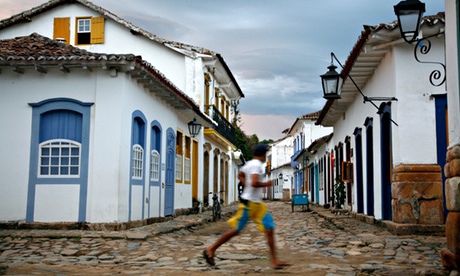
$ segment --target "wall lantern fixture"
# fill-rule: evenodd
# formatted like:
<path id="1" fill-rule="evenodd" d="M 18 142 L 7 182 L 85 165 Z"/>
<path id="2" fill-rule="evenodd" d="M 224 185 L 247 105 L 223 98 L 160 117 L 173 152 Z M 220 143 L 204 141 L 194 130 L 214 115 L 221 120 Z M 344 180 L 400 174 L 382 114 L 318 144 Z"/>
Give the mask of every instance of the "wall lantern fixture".
<path id="1" fill-rule="evenodd" d="M 281 181 L 283 178 L 283 174 L 281 172 L 278 177 Z"/>
<path id="2" fill-rule="evenodd" d="M 305 153 L 302 158 L 303 168 L 305 169 L 308 164 L 309 160 L 309 158 L 308 158 L 306 153 Z"/>
<path id="3" fill-rule="evenodd" d="M 446 79 L 446 69 L 445 64 L 439 62 L 425 61 L 421 61 L 418 54 L 425 55 L 429 53 L 431 49 L 431 42 L 429 38 L 442 34 L 445 31 L 441 31 L 440 33 L 422 38 L 418 38 L 421 26 L 422 17 L 425 10 L 425 4 L 417 0 L 406 0 L 400 2 L 394 6 L 394 11 L 397 17 L 400 31 L 402 38 L 409 44 L 416 42 L 414 49 L 414 56 L 417 62 L 428 64 L 436 64 L 442 66 L 443 72 L 436 69 L 432 71 L 429 77 L 429 80 L 432 85 L 437 87 L 443 85 Z"/>
<path id="4" fill-rule="evenodd" d="M 331 64 L 332 65 L 328 66 L 329 71 L 324 74 L 320 76 L 322 80 L 323 92 L 323 98 L 328 99 L 341 99 L 341 93 L 343 82 L 343 76 L 335 71 L 337 67 L 333 64 L 334 60 L 338 63 L 343 70 L 344 68 L 333 52 L 331 52 Z M 370 102 L 379 111 L 379 107 L 372 101 L 397 101 L 397 98 L 393 97 L 369 97 L 365 96 L 361 90 L 351 76 L 348 73 L 347 76 L 354 85 L 357 90 L 363 98 L 363 103 Z M 391 120 L 396 126 L 398 124 L 392 120 Z"/>
<path id="5" fill-rule="evenodd" d="M 188 126 L 189 132 L 192 138 L 196 137 L 199 133 L 202 125 L 194 118 L 193 120 L 188 123 Z"/>
<path id="6" fill-rule="evenodd" d="M 338 67 L 334 65 L 332 61 L 331 60 L 331 65 L 326 68 L 330 69 L 324 74 L 320 76 L 322 80 L 323 94 L 323 98 L 328 99 L 340 99 L 341 97 L 341 91 L 343 80 L 343 79 L 339 73 L 335 70 Z"/>
<path id="7" fill-rule="evenodd" d="M 422 16 L 425 11 L 425 4 L 417 0 L 406 0 L 400 2 L 394 6 L 394 11 L 398 19 L 399 27 L 402 37 L 406 42 L 411 43 L 417 39 L 420 28 L 420 24 Z"/>

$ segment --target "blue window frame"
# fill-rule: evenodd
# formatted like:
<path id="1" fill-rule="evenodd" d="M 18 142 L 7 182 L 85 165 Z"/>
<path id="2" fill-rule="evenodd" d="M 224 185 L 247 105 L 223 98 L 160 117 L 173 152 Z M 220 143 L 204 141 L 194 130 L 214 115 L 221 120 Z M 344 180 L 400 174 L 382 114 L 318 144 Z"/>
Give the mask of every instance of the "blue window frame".
<path id="1" fill-rule="evenodd" d="M 88 178 L 89 138 L 91 111 L 91 107 L 94 103 L 85 103 L 74 99 L 66 98 L 54 98 L 35 103 L 28 104 L 32 107 L 32 128 L 28 194 L 26 220 L 28 222 L 34 222 L 35 202 L 42 199 L 36 197 L 35 193 L 37 185 L 45 184 L 48 185 L 79 185 L 80 189 L 79 194 L 79 201 L 78 222 L 86 221 L 87 184 Z"/>
<path id="2" fill-rule="evenodd" d="M 149 177 L 149 173 L 145 174 L 145 158 L 150 154 L 145 154 L 146 150 L 146 118 L 142 112 L 137 110 L 132 113 L 131 146 L 130 180 L 129 189 L 129 203 L 128 220 L 131 220 L 133 213 L 133 200 L 137 203 L 144 201 L 145 195 L 145 189 L 142 190 L 142 196 L 133 197 L 133 186 L 143 186 L 145 177 Z M 134 210 L 139 218 L 144 219 L 144 204 L 142 204 L 142 210 Z"/>

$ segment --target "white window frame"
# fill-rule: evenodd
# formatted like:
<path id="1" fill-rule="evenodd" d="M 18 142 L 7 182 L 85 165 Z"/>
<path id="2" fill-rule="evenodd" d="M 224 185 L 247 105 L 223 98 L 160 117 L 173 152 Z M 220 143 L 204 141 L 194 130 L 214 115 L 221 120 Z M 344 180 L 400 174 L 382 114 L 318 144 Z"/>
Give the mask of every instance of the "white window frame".
<path id="1" fill-rule="evenodd" d="M 182 160 L 183 156 L 178 154 L 176 154 L 176 158 L 175 179 L 178 181 L 182 180 Z"/>
<path id="2" fill-rule="evenodd" d="M 78 23 L 77 29 L 78 33 L 91 33 L 91 18 L 82 18 L 77 20 L 77 25 Z M 86 24 L 87 23 L 89 24 Z"/>
<path id="3" fill-rule="evenodd" d="M 184 181 L 186 182 L 190 182 L 191 176 L 191 162 L 190 158 L 185 157 L 184 168 Z"/>
<path id="4" fill-rule="evenodd" d="M 81 143 L 66 139 L 51 139 L 43 142 L 39 144 L 38 169 L 37 173 L 39 178 L 79 178 L 81 169 L 81 152 L 82 148 Z M 48 155 L 43 154 L 46 149 L 48 149 Z M 42 172 L 47 168 L 47 174 Z M 72 173 L 76 169 L 78 173 L 72 174 Z M 74 154 L 76 149 L 78 150 L 78 154 Z"/>
<path id="5" fill-rule="evenodd" d="M 156 150 L 152 150 L 151 154 L 150 167 L 150 180 L 153 181 L 159 181 L 160 179 L 160 155 L 158 151 Z"/>
<path id="6" fill-rule="evenodd" d="M 142 179 L 143 173 L 143 161 L 144 151 L 141 145 L 137 144 L 134 144 L 132 148 L 132 170 L 131 175 L 132 179 L 138 179 L 138 180 Z"/>

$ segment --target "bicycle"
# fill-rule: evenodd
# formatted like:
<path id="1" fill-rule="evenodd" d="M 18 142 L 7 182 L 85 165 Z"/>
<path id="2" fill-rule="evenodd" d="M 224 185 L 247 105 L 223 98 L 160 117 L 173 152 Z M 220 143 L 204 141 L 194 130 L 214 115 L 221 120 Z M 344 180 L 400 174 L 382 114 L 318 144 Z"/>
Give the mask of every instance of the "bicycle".
<path id="1" fill-rule="evenodd" d="M 220 202 L 217 193 L 210 192 L 209 194 L 213 194 L 212 198 L 213 202 L 212 209 L 212 213 L 213 221 L 218 221 L 216 220 L 221 219 L 222 216 L 221 211 L 222 213 L 221 206 L 221 202 L 223 205 L 223 201 L 221 198 Z M 220 193 L 223 192 L 222 190 Z"/>

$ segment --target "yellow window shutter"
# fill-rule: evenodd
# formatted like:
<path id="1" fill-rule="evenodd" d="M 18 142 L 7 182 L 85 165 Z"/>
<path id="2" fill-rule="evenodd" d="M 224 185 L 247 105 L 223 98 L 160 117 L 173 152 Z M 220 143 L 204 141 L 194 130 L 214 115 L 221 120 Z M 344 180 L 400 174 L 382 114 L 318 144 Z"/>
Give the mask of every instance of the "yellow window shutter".
<path id="1" fill-rule="evenodd" d="M 70 18 L 54 18 L 54 27 L 53 38 L 54 40 L 61 39 L 65 39 L 65 44 L 69 44 L 70 42 Z"/>
<path id="2" fill-rule="evenodd" d="M 104 17 L 93 17 L 91 20 L 91 44 L 103 44 L 104 42 Z"/>

